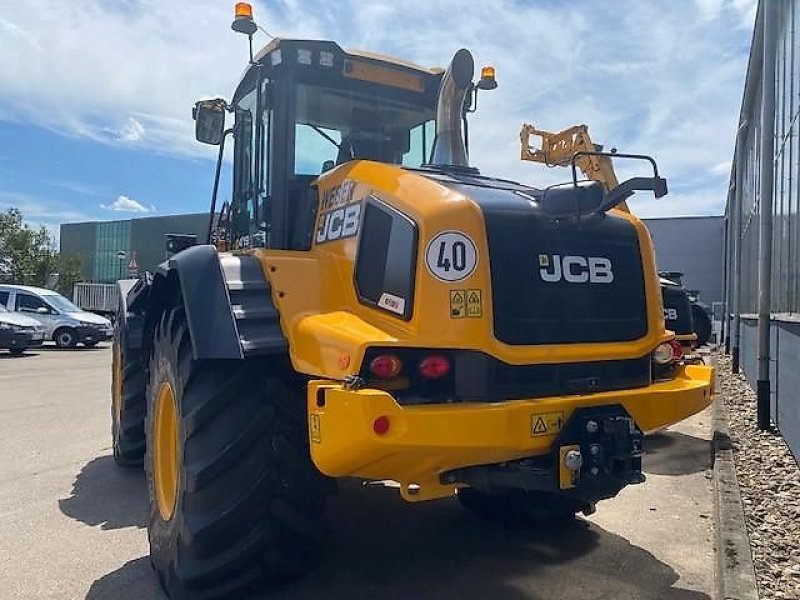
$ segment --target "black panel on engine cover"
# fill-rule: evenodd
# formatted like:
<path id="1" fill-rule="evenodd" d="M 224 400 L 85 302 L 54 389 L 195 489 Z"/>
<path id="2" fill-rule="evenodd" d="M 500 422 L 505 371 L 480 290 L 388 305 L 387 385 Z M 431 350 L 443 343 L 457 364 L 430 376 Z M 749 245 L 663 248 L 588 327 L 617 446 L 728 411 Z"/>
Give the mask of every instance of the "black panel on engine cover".
<path id="1" fill-rule="evenodd" d="M 643 337 L 647 332 L 646 298 L 639 242 L 634 226 L 622 218 L 608 214 L 585 215 L 580 218 L 555 219 L 545 214 L 535 199 L 539 192 L 531 194 L 520 193 L 517 185 L 508 187 L 476 185 L 463 180 L 458 183 L 438 180 L 468 196 L 479 205 L 484 217 L 490 255 L 495 336 L 500 341 L 515 345 L 560 344 L 596 342 L 629 341 Z"/>
<path id="2" fill-rule="evenodd" d="M 678 335 L 685 335 L 694 333 L 694 326 L 692 316 L 692 312 L 689 299 L 685 291 L 679 286 L 663 282 L 661 286 L 662 298 L 665 311 L 664 315 L 666 328 L 674 332 Z"/>

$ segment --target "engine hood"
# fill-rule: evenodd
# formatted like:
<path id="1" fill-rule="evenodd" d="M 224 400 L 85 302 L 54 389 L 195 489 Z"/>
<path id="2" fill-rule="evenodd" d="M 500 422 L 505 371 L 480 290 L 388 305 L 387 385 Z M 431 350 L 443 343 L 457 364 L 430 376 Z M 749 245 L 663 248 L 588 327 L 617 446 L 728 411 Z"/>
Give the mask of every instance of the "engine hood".
<path id="1" fill-rule="evenodd" d="M 110 321 L 104 317 L 87 311 L 80 311 L 76 312 L 63 313 L 67 316 L 76 320 L 86 323 L 100 325 L 110 325 Z"/>
<path id="2" fill-rule="evenodd" d="M 8 312 L 0 312 L 0 322 L 22 326 L 30 327 L 39 325 L 38 321 L 34 319 L 18 313 Z"/>

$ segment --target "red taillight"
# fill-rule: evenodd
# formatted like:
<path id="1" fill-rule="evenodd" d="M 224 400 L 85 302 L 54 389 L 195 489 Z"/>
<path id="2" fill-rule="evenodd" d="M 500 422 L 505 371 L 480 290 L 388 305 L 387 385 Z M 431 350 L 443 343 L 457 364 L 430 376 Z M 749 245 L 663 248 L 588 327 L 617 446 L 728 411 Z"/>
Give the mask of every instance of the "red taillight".
<path id="1" fill-rule="evenodd" d="M 440 355 L 432 355 L 423 359 L 419 364 L 419 371 L 422 376 L 427 379 L 438 379 L 446 375 L 450 370 L 450 362 L 447 357 Z"/>
<path id="2" fill-rule="evenodd" d="M 382 435 L 386 434 L 389 430 L 390 426 L 390 419 L 386 416 L 379 416 L 374 420 L 373 424 L 373 428 L 374 432 L 378 435 Z"/>
<path id="3" fill-rule="evenodd" d="M 391 379 L 397 376 L 402 369 L 402 363 L 399 358 L 393 355 L 380 355 L 371 360 L 369 369 L 372 375 L 378 379 Z"/>
<path id="4" fill-rule="evenodd" d="M 683 348 L 679 341 L 674 339 L 669 341 L 669 343 L 672 349 L 672 359 L 675 361 L 680 360 L 683 356 Z"/>

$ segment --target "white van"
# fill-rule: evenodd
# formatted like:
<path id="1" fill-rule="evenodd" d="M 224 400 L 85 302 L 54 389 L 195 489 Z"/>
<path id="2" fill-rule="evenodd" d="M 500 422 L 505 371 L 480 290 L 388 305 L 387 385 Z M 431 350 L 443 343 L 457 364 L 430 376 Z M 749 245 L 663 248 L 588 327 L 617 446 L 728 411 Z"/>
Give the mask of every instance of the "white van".
<path id="1" fill-rule="evenodd" d="M 88 347 L 96 346 L 99 342 L 110 339 L 113 335 L 113 327 L 108 319 L 81 309 L 61 295 L 51 290 L 29 286 L 0 284 L 0 304 L 6 307 L 9 311 L 23 313 L 41 323 L 45 330 L 45 339 L 52 339 L 59 348 L 74 348 L 79 342 Z"/>

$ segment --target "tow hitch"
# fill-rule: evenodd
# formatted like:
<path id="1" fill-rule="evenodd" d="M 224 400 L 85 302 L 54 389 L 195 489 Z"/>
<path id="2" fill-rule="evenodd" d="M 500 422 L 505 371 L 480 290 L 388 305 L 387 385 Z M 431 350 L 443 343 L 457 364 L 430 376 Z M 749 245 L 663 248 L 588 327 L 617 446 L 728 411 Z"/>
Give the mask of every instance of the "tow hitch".
<path id="1" fill-rule="evenodd" d="M 482 491 L 489 492 L 513 489 L 549 492 L 568 496 L 591 508 L 596 501 L 614 497 L 624 486 L 643 482 L 645 478 L 642 472 L 643 433 L 621 405 L 577 409 L 573 414 L 553 444 L 550 454 L 498 464 L 463 468 L 441 474 L 441 482 L 448 484 L 465 484 Z"/>

